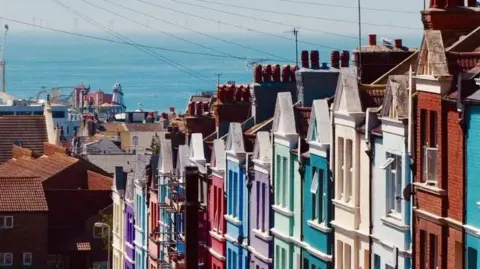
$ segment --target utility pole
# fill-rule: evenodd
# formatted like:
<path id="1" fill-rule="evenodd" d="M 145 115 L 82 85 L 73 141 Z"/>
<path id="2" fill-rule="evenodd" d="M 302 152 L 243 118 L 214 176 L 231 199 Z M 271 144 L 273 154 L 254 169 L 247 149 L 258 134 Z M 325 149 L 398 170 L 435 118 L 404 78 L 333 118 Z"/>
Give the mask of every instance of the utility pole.
<path id="1" fill-rule="evenodd" d="M 299 31 L 295 28 L 294 27 L 293 33 L 295 37 L 295 42 L 296 52 L 295 57 L 296 55 L 296 64 L 298 67 L 299 62 L 298 64 L 298 33 Z"/>
<path id="2" fill-rule="evenodd" d="M 218 73 L 214 74 L 217 76 L 217 87 L 221 86 L 220 85 L 220 77 L 224 74 L 222 73 Z"/>
<path id="3" fill-rule="evenodd" d="M 359 33 L 358 40 L 359 44 L 358 53 L 358 58 L 359 62 L 358 66 L 359 66 L 357 74 L 360 79 L 361 79 L 362 68 L 361 51 L 362 45 L 362 41 L 361 22 L 361 0 L 358 0 L 358 35 Z"/>

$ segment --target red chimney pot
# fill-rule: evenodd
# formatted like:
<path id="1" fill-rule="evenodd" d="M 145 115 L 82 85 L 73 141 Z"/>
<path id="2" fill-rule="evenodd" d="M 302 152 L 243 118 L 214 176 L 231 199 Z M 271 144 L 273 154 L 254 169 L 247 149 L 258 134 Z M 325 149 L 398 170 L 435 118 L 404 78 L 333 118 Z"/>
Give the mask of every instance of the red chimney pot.
<path id="1" fill-rule="evenodd" d="M 280 78 L 281 76 L 280 71 L 281 73 L 280 66 L 281 65 L 276 64 L 275 66 L 274 64 L 273 71 L 273 81 L 276 82 L 280 82 Z"/>
<path id="2" fill-rule="evenodd" d="M 262 65 L 256 65 L 254 71 L 254 79 L 255 83 L 262 83 Z"/>
<path id="3" fill-rule="evenodd" d="M 349 67 L 350 56 L 348 51 L 342 51 L 340 58 L 341 62 L 341 67 Z"/>
<path id="4" fill-rule="evenodd" d="M 395 48 L 403 49 L 401 48 L 403 48 L 402 39 L 395 39 L 394 42 Z"/>
<path id="5" fill-rule="evenodd" d="M 290 80 L 290 74 L 291 70 L 289 65 L 287 65 L 282 67 L 282 82 L 289 82 Z"/>
<path id="6" fill-rule="evenodd" d="M 266 82 L 270 82 L 272 78 L 272 66 L 270 65 L 268 65 L 264 68 L 263 73 L 263 81 Z"/>
<path id="7" fill-rule="evenodd" d="M 311 68 L 314 69 L 319 69 L 320 67 L 320 62 L 319 54 L 318 50 L 312 50 L 310 53 L 311 64 Z"/>
<path id="8" fill-rule="evenodd" d="M 340 55 L 339 51 L 332 51 L 331 56 L 331 67 L 334 68 L 339 69 L 339 65 Z"/>
<path id="9" fill-rule="evenodd" d="M 376 34 L 370 34 L 369 37 L 369 45 L 371 46 L 375 46 L 377 45 L 377 41 L 376 38 L 377 38 Z"/>
<path id="10" fill-rule="evenodd" d="M 301 52 L 301 64 L 302 68 L 309 68 L 309 58 L 308 51 L 305 50 Z"/>
<path id="11" fill-rule="evenodd" d="M 295 82 L 296 81 L 295 72 L 300 69 L 299 68 L 296 64 L 291 70 L 290 75 L 290 80 L 291 82 Z"/>

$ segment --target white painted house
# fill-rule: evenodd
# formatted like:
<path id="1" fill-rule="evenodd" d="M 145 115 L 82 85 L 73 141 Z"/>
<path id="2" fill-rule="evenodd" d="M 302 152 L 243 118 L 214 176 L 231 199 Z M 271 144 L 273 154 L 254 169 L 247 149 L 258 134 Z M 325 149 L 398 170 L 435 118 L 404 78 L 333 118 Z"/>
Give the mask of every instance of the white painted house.
<path id="1" fill-rule="evenodd" d="M 334 175 L 335 193 L 332 200 L 334 208 L 334 218 L 331 223 L 335 231 L 334 236 L 335 240 L 334 245 L 335 269 L 364 269 L 369 268 L 369 213 L 369 172 L 370 160 L 366 152 L 368 148 L 364 134 L 358 130 L 363 125 L 366 114 L 362 103 L 363 95 L 360 91 L 357 79 L 357 72 L 355 67 L 346 67 L 341 69 L 333 107 L 334 133 L 331 147 L 334 153 L 333 167 Z"/>
<path id="2" fill-rule="evenodd" d="M 410 222 L 411 210 L 410 203 L 403 198 L 403 191 L 410 182 L 410 162 L 407 148 L 408 118 L 409 100 L 408 79 L 407 75 L 397 75 L 389 77 L 382 108 L 378 116 L 381 122 L 381 134 L 373 135 L 374 160 L 372 166 L 373 175 L 372 180 L 372 218 L 373 222 L 372 239 L 373 268 L 384 268 L 391 269 L 395 268 L 404 269 L 411 268 L 411 245 Z"/>

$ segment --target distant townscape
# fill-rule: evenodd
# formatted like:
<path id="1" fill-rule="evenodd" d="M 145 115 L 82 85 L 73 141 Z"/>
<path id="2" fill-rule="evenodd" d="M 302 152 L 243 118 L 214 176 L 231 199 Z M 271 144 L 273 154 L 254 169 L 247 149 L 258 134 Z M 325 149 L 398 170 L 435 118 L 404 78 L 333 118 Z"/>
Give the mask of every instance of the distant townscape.
<path id="1" fill-rule="evenodd" d="M 124 105 L 122 84 L 115 83 L 111 95 L 82 84 L 71 89 L 42 89 L 35 98 L 21 100 L 5 91 L 5 61 L 0 62 L 3 72 L 3 89 L 0 98 L 0 268 L 123 269 L 248 269 L 371 269 L 480 268 L 480 182 L 476 176 L 480 169 L 480 92 L 480 9 L 473 0 L 460 5 L 458 1 L 431 0 L 430 7 L 421 13 L 424 30 L 420 48 L 405 47 L 401 39 L 377 41 L 376 34 L 368 34 L 368 43 L 351 52 L 333 50 L 329 61 L 321 62 L 318 50 L 299 52 L 300 64 L 255 63 L 251 82 L 218 84 L 214 90 L 191 96 L 185 108 L 170 108 L 167 112 L 130 110 Z"/>

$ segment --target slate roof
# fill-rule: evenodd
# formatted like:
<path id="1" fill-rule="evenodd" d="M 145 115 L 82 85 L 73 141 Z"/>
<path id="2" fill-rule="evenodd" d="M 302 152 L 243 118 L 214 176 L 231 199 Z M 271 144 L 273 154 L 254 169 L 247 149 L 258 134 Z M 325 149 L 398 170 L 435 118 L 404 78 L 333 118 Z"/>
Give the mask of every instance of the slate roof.
<path id="1" fill-rule="evenodd" d="M 48 141 L 46 125 L 44 116 L 0 116 L 0 164 L 12 158 L 13 141 L 19 141 L 22 143 L 22 147 L 32 150 L 32 151 L 41 155 L 44 151 L 43 143 Z"/>
<path id="2" fill-rule="evenodd" d="M 83 142 L 85 144 L 82 144 L 82 140 L 83 139 L 80 139 L 78 144 L 77 145 L 78 152 L 82 152 L 84 146 L 86 150 L 85 154 L 90 155 L 104 155 L 125 154 L 125 152 L 116 145 L 111 139 L 107 138 L 100 138 L 99 140 L 91 142 Z M 86 137 L 78 137 L 81 138 L 88 138 Z"/>
<path id="3" fill-rule="evenodd" d="M 89 155 L 87 160 L 111 174 L 115 173 L 115 166 L 122 166 L 125 172 L 133 172 L 134 166 L 135 166 L 136 156 L 135 154 L 128 154 L 124 153 L 123 155 Z"/>
<path id="4" fill-rule="evenodd" d="M 6 177 L 8 178 L 0 178 L 0 212 L 31 212 L 48 211 L 48 207 L 47 202 L 41 181 L 39 178 Z"/>
<path id="5" fill-rule="evenodd" d="M 407 119 L 408 117 L 409 96 L 408 89 L 408 76 L 404 75 L 397 75 L 393 76 L 390 76 L 388 82 L 387 87 L 385 91 L 385 97 L 380 114 L 381 117 L 387 117 L 398 120 Z"/>

